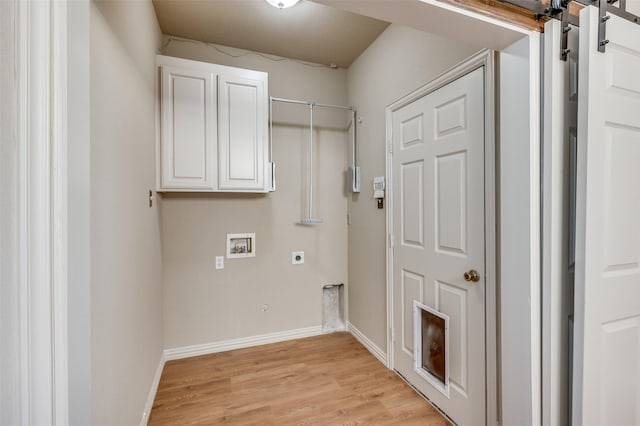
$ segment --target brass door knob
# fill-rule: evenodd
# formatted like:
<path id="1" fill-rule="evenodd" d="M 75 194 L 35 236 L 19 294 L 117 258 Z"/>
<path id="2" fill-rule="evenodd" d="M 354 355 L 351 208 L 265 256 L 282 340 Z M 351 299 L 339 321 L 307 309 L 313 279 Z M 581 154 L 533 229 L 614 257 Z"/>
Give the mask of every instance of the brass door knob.
<path id="1" fill-rule="evenodd" d="M 464 273 L 464 279 L 469 282 L 478 282 L 480 279 L 480 275 L 476 270 L 472 269 L 467 272 Z"/>

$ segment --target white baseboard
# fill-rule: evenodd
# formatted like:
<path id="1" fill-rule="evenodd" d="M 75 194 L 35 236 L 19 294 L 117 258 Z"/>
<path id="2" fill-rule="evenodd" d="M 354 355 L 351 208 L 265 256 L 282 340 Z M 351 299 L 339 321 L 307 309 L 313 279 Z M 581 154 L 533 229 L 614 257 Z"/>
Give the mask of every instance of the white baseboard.
<path id="1" fill-rule="evenodd" d="M 147 426 L 149 418 L 153 405 L 159 384 L 163 370 L 166 359 L 164 352 L 161 352 L 159 362 L 152 382 L 151 387 L 146 404 L 144 410 L 140 426 Z"/>
<path id="2" fill-rule="evenodd" d="M 164 357 L 166 361 L 221 352 L 237 349 L 255 346 L 320 335 L 324 334 L 321 326 L 315 326 L 304 328 L 265 334 L 236 339 L 169 349 L 164 349 Z"/>
<path id="3" fill-rule="evenodd" d="M 347 330 L 367 349 L 383 364 L 388 368 L 387 354 L 368 338 L 359 330 L 351 323 L 347 323 Z"/>

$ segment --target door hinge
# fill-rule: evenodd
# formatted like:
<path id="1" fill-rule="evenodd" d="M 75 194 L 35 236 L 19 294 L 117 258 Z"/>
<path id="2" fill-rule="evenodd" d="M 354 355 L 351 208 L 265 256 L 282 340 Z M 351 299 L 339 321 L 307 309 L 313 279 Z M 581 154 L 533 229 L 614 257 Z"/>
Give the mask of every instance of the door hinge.
<path id="1" fill-rule="evenodd" d="M 391 327 L 389 330 L 390 339 L 391 343 L 395 343 L 395 333 L 394 328 Z"/>
<path id="2" fill-rule="evenodd" d="M 389 248 L 393 248 L 394 246 L 394 236 L 393 234 L 389 234 Z"/>
<path id="3" fill-rule="evenodd" d="M 389 153 L 393 153 L 393 141 L 391 140 L 388 141 L 389 149 Z"/>

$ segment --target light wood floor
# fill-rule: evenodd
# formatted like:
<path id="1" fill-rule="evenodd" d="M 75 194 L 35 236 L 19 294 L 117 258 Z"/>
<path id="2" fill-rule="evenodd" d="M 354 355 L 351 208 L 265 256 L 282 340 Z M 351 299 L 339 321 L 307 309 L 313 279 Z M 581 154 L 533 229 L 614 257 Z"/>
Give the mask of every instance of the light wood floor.
<path id="1" fill-rule="evenodd" d="M 397 376 L 387 369 L 348 333 L 334 333 L 326 335 L 167 362 L 164 369 L 149 421 L 149 425 L 186 425 L 190 424 L 277 425 L 448 425 L 447 421 Z"/>

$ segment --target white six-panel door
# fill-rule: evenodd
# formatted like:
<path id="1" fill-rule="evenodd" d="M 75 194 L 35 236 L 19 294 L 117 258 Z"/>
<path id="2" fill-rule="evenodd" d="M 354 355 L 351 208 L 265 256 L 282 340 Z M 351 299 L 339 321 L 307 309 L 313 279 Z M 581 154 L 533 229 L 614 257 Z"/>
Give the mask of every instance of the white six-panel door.
<path id="1" fill-rule="evenodd" d="M 612 15 L 606 25 L 606 37 L 609 41 L 605 53 L 598 52 L 598 8 L 588 7 L 580 13 L 579 105 L 576 264 L 576 275 L 573 425 L 640 425 L 640 26 Z"/>
<path id="2" fill-rule="evenodd" d="M 392 166 L 393 203 L 392 208 L 394 244 L 393 260 L 393 356 L 395 369 L 459 425 L 476 425 L 485 423 L 485 296 L 484 135 L 484 68 L 479 68 L 392 113 L 392 135 L 393 143 Z M 450 319 L 450 396 L 446 396 L 414 372 L 413 300 L 419 301 L 448 315 Z M 479 282 L 466 282 L 462 274 L 472 269 L 477 270 L 481 277 Z"/>

